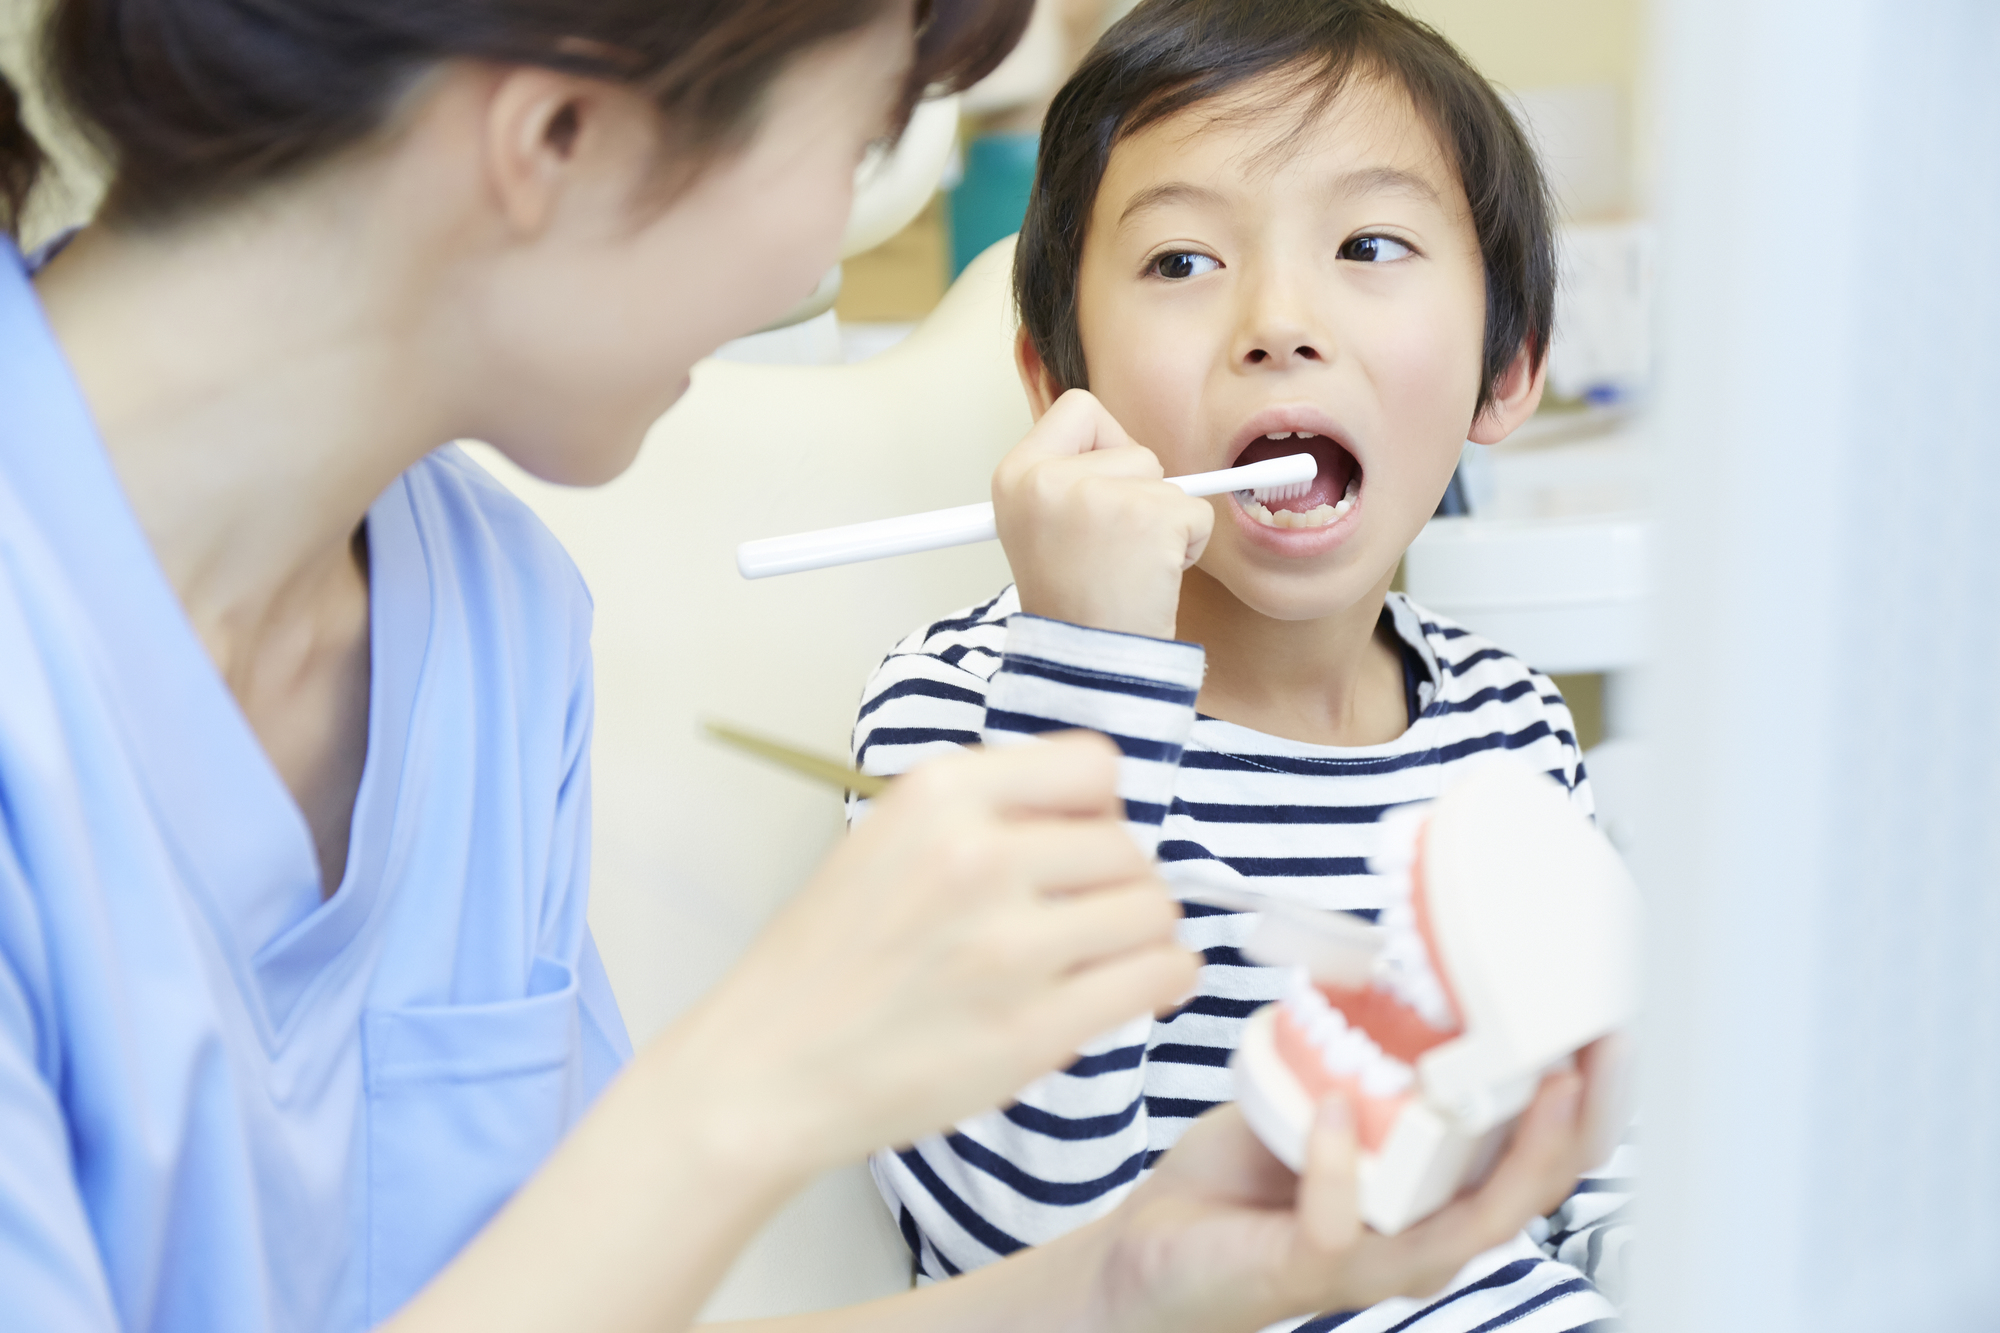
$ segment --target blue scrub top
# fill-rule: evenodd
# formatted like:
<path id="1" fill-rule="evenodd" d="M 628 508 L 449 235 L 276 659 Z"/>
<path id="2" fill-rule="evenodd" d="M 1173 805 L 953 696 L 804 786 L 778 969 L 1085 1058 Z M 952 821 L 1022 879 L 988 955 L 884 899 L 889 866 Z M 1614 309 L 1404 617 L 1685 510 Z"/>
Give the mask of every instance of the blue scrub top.
<path id="1" fill-rule="evenodd" d="M 14 248 L 0 239 L 0 1325 L 10 1330 L 353 1330 L 388 1317 L 453 1256 L 546 1156 L 630 1052 L 586 919 L 591 691 L 588 594 L 564 551 L 525 508 L 455 449 L 440 449 L 396 481 L 369 510 L 372 670 L 368 745 L 343 884 L 323 902 L 310 832 L 180 607 L 132 514 Z"/>

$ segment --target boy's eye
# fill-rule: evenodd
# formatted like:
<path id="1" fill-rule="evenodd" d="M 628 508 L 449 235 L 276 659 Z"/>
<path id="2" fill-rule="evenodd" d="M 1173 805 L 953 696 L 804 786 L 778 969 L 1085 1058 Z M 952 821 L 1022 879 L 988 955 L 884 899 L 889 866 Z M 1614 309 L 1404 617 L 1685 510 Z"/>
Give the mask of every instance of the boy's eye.
<path id="1" fill-rule="evenodd" d="M 1352 238 L 1341 247 L 1340 258 L 1357 262 L 1374 263 L 1391 262 L 1411 255 L 1413 251 L 1409 246 L 1385 236 L 1369 235 Z"/>
<path id="2" fill-rule="evenodd" d="M 1157 257 L 1149 267 L 1151 272 L 1163 278 L 1178 280 L 1188 278 L 1216 270 L 1220 267 L 1219 261 L 1209 256 L 1195 252 L 1172 252 Z"/>

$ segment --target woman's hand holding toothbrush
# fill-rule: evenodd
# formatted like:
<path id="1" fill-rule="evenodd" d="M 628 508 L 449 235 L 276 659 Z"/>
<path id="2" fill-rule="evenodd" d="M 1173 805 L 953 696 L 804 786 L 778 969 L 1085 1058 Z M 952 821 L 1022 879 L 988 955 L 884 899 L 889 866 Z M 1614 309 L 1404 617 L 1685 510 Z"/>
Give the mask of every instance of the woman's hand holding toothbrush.
<path id="1" fill-rule="evenodd" d="M 997 526 L 1026 612 L 1075 624 L 1165 639 L 1174 639 L 1182 573 L 1198 559 L 1210 537 L 1215 509 L 1163 480 L 1164 470 L 1153 452 L 1137 444 L 1088 391 L 1072 388 L 1053 403 L 1026 438 L 1003 459 L 993 475 L 993 497 Z"/>

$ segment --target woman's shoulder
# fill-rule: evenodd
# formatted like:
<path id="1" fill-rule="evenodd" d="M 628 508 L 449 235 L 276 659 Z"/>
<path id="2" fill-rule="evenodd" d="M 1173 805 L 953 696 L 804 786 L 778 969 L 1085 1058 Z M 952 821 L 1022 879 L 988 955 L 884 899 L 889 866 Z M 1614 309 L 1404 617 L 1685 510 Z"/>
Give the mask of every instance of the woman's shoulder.
<path id="1" fill-rule="evenodd" d="M 555 607 L 565 608 L 588 623 L 591 601 L 587 586 L 568 552 L 530 507 L 457 445 L 446 445 L 420 460 L 402 479 L 427 560 L 444 565 L 460 583 L 462 593 L 492 592 L 544 614 Z"/>
<path id="2" fill-rule="evenodd" d="M 422 635 L 427 672 L 461 671 L 468 689 L 537 697 L 573 696 L 588 683 L 593 607 L 585 582 L 566 550 L 530 507 L 459 447 L 446 445 L 412 466 L 370 511 L 368 530 L 373 583 L 379 599 L 378 625 L 405 628 L 410 636 Z"/>

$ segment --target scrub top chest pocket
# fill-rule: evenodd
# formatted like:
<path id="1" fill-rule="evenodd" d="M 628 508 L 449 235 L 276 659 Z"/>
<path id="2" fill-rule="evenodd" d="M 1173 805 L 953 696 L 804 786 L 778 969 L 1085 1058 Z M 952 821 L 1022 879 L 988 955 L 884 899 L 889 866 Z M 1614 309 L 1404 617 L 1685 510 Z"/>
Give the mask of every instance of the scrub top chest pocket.
<path id="1" fill-rule="evenodd" d="M 538 957 L 525 998 L 501 1002 L 372 1010 L 363 1017 L 363 1044 L 366 1087 L 367 1303 L 370 1324 L 391 1317 L 470 1240 L 547 1157 L 589 1100 L 583 1069 L 577 980 L 568 965 Z"/>

